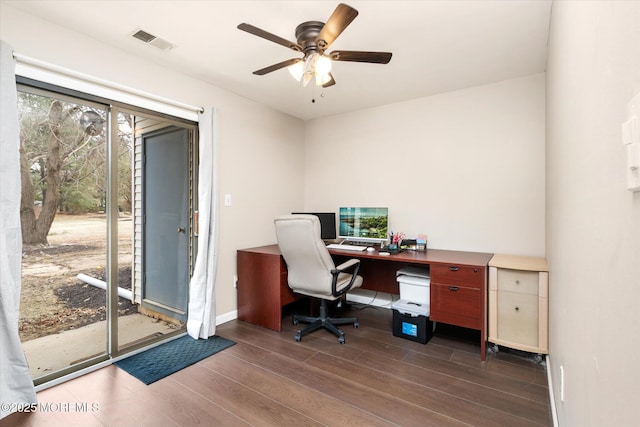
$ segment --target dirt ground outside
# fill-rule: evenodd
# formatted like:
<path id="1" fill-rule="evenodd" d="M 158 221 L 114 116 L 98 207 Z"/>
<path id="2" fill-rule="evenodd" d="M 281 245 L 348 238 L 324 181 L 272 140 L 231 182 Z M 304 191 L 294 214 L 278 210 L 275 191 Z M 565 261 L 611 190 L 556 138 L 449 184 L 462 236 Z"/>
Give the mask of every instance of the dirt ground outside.
<path id="1" fill-rule="evenodd" d="M 22 259 L 22 283 L 19 327 L 21 340 L 26 341 L 93 323 L 106 318 L 106 291 L 78 280 L 76 276 L 81 273 L 103 280 L 106 280 L 106 218 L 105 214 L 69 215 L 58 213 L 48 235 L 49 245 L 24 245 Z M 119 286 L 131 290 L 132 228 L 132 217 L 122 213 L 118 221 Z M 118 302 L 118 312 L 120 316 L 137 312 L 137 307 L 127 300 L 119 297 Z"/>

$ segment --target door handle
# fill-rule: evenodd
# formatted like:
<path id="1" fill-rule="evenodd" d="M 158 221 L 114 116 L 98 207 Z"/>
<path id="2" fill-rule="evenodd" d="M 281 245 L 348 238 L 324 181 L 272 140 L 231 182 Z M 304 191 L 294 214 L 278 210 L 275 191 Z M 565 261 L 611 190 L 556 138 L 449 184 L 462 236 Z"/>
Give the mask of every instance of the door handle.
<path id="1" fill-rule="evenodd" d="M 460 268 L 461 267 L 454 266 L 450 266 L 449 269 L 450 271 L 454 272 L 459 270 Z"/>
<path id="2" fill-rule="evenodd" d="M 178 233 L 185 233 L 185 231 L 186 231 L 184 227 L 178 227 L 177 230 Z"/>
<path id="3" fill-rule="evenodd" d="M 451 291 L 454 291 L 452 292 L 458 291 L 459 288 L 455 286 L 450 286 L 447 288 Z"/>

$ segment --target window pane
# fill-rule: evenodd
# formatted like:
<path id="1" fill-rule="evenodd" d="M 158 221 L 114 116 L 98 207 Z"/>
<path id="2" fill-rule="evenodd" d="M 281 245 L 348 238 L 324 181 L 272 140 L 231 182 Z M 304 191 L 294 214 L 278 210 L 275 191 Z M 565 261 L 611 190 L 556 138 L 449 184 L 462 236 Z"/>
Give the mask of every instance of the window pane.
<path id="1" fill-rule="evenodd" d="M 106 349 L 106 292 L 99 287 L 106 271 L 106 133 L 107 111 L 103 108 L 32 93 L 19 92 L 18 98 L 20 127 L 22 196 L 20 213 L 23 243 L 22 285 L 20 319 L 20 334 L 33 377 L 40 377 L 105 353 Z"/>

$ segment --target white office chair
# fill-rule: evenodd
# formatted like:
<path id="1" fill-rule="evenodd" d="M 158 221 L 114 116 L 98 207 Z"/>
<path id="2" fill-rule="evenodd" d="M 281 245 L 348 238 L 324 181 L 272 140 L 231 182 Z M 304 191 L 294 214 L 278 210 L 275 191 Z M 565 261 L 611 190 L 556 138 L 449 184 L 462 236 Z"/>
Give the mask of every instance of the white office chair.
<path id="1" fill-rule="evenodd" d="M 275 218 L 276 234 L 280 250 L 287 266 L 288 274 L 288 285 L 294 292 L 320 299 L 320 315 L 316 317 L 293 315 L 293 323 L 304 322 L 310 324 L 297 332 L 295 340 L 300 341 L 302 336 L 323 327 L 335 334 L 342 345 L 345 341 L 344 332 L 335 325 L 352 324 L 357 328 L 359 326 L 357 318 L 328 318 L 327 302 L 339 299 L 350 290 L 362 286 L 362 277 L 357 275 L 360 264 L 359 259 L 351 259 L 336 267 L 322 239 L 319 219 L 314 215 L 289 215 Z"/>

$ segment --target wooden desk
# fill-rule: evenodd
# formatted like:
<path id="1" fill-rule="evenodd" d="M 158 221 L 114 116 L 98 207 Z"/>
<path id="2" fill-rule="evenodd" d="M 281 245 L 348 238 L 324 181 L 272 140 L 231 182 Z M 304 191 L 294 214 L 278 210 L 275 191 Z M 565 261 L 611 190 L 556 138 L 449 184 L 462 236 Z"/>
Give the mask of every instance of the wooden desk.
<path id="1" fill-rule="evenodd" d="M 493 254 L 430 249 L 425 252 L 406 251 L 396 255 L 382 255 L 377 252 L 363 252 L 332 250 L 330 252 L 337 264 L 348 258 L 357 258 L 361 260 L 360 274 L 363 278 L 362 289 L 366 289 L 394 294 L 399 294 L 399 287 L 396 278 L 397 270 L 406 266 L 426 265 L 430 266 L 430 320 L 479 330 L 481 334 L 481 359 L 485 360 L 486 331 L 487 317 L 486 309 L 487 293 L 487 265 Z M 237 251 L 238 297 L 238 319 L 279 331 L 282 325 L 282 307 L 300 298 L 287 285 L 286 268 L 277 244 L 246 249 Z"/>

